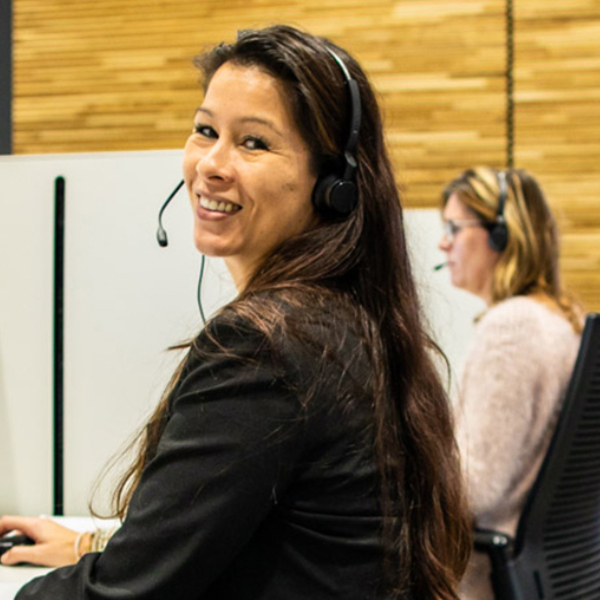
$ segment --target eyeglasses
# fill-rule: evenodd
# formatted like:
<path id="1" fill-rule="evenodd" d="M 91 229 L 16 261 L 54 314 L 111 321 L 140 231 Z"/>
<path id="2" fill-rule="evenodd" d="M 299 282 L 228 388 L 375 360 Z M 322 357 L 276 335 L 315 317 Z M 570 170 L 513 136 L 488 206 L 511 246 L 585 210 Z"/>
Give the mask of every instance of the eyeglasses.
<path id="1" fill-rule="evenodd" d="M 443 226 L 444 232 L 444 236 L 449 243 L 453 242 L 455 238 L 463 229 L 471 227 L 482 227 L 482 221 L 475 219 L 449 219 L 444 222 Z"/>

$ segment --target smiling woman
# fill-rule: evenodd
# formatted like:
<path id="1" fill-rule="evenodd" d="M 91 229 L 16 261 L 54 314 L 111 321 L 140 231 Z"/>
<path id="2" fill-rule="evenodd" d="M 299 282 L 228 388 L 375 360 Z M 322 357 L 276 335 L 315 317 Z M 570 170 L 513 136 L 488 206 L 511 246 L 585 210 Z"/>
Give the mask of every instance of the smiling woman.
<path id="1" fill-rule="evenodd" d="M 201 108 L 197 111 L 193 133 L 186 143 L 183 167 L 185 180 L 192 204 L 195 224 L 195 245 L 204 254 L 224 257 L 238 289 L 242 289 L 256 267 L 267 254 L 284 240 L 307 229 L 317 221 L 311 202 L 311 195 L 317 176 L 312 172 L 309 148 L 295 127 L 291 104 L 283 83 L 256 67 L 246 67 L 226 62 L 212 77 Z"/>
<path id="2" fill-rule="evenodd" d="M 82 536 L 46 529 L 44 520 L 4 517 L 0 529 L 19 528 L 37 541 L 36 546 L 11 550 L 2 557 L 3 563 L 57 561 L 58 548 L 77 562 L 23 587 L 17 600 L 165 600 L 269 600 L 382 599 L 456 600 L 456 585 L 466 565 L 470 539 L 449 406 L 431 354 L 437 349 L 424 330 L 404 236 L 402 207 L 385 144 L 378 103 L 365 73 L 350 55 L 326 40 L 283 25 L 240 33 L 235 44 L 221 44 L 199 59 L 205 94 L 186 145 L 183 170 L 192 207 L 195 245 L 201 252 L 224 257 L 240 295 L 213 317 L 194 340 L 155 412 L 138 437 L 137 454 L 115 491 L 115 513 L 124 523 L 100 553 L 99 534 Z"/>

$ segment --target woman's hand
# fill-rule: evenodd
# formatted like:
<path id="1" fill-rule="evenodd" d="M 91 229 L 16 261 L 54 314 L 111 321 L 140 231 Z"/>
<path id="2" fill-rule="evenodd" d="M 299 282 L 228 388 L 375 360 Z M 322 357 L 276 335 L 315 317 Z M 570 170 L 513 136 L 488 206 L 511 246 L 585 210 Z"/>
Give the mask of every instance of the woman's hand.
<path id="1" fill-rule="evenodd" d="M 16 530 L 32 538 L 37 543 L 29 546 L 15 546 L 3 554 L 0 558 L 1 565 L 14 565 L 24 562 L 40 566 L 55 567 L 65 566 L 76 563 L 79 559 L 74 546 L 79 534 L 46 518 L 41 518 L 10 516 L 2 516 L 0 520 L 0 537 L 11 531 Z"/>

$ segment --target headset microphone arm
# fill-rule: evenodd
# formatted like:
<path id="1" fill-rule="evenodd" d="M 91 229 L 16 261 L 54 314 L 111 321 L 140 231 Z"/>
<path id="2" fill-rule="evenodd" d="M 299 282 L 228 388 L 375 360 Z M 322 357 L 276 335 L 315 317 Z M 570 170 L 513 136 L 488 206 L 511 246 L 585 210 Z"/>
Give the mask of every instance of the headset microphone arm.
<path id="1" fill-rule="evenodd" d="M 181 188 L 184 184 L 184 180 L 182 179 L 163 204 L 159 212 L 158 219 L 157 240 L 158 244 L 162 247 L 166 247 L 168 245 L 168 241 L 166 232 L 162 224 L 162 215 L 164 211 L 173 198 Z"/>

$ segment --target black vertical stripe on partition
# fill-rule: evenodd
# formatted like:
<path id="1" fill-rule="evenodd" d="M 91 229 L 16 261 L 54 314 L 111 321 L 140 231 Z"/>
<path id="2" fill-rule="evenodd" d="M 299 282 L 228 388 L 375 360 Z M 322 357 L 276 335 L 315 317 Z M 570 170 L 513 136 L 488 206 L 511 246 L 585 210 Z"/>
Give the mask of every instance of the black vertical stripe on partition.
<path id="1" fill-rule="evenodd" d="M 53 380 L 53 515 L 64 515 L 64 347 L 64 251 L 65 229 L 65 178 L 59 175 L 55 180 L 54 195 L 55 211 L 54 234 L 54 287 Z"/>
<path id="2" fill-rule="evenodd" d="M 12 49 L 13 38 L 12 33 L 12 24 L 13 20 L 12 15 L 12 0 L 2 0 L 0 3 L 0 155 L 8 154 L 12 154 L 12 75 L 13 71 L 12 58 L 13 54 Z"/>
<path id="3" fill-rule="evenodd" d="M 514 100 L 513 96 L 514 88 L 514 27 L 513 0 L 506 0 L 506 99 L 506 137 L 507 141 L 506 150 L 506 164 L 507 168 L 512 169 L 514 165 Z"/>

